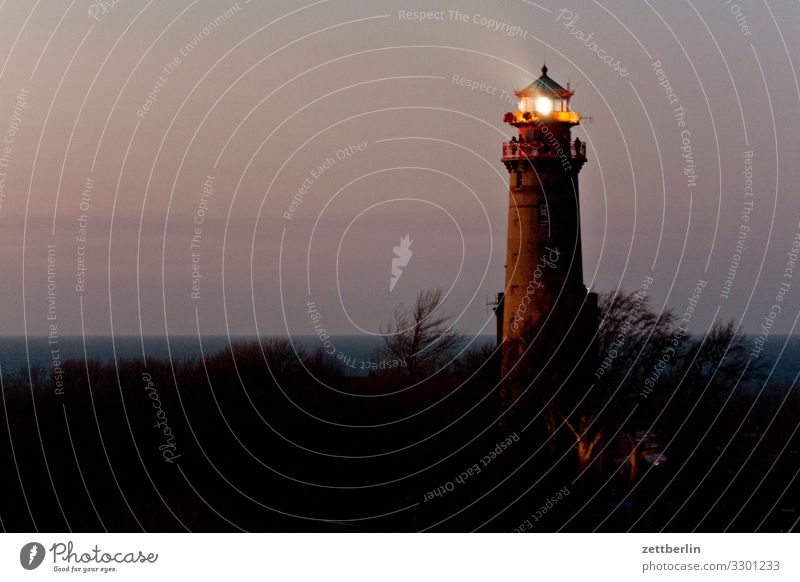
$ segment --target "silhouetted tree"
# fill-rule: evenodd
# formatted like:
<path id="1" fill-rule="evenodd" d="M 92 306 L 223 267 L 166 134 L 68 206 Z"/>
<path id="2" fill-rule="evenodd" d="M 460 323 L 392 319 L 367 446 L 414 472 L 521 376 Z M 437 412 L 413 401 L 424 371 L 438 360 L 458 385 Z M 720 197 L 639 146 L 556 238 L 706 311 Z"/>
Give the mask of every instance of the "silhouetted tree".
<path id="1" fill-rule="evenodd" d="M 462 379 L 466 379 L 470 378 L 482 380 L 486 382 L 497 382 L 499 379 L 500 358 L 501 352 L 493 341 L 491 344 L 485 344 L 478 346 L 474 346 L 466 350 L 453 362 L 452 369 L 452 374 L 456 377 Z"/>
<path id="2" fill-rule="evenodd" d="M 678 427 L 691 412 L 720 406 L 722 396 L 732 389 L 746 370 L 751 379 L 759 374 L 760 366 L 749 360 L 743 337 L 732 323 L 715 323 L 704 336 L 695 338 L 689 336 L 685 325 L 669 310 L 658 313 L 651 309 L 646 294 L 640 293 L 602 293 L 598 298 L 600 322 L 593 346 L 578 334 L 536 334 L 534 329 L 524 329 L 517 352 L 524 353 L 510 377 L 510 382 L 531 386 L 527 406 L 540 414 L 548 436 L 554 443 L 560 431 L 568 435 L 569 442 L 575 447 L 579 469 L 583 470 L 602 448 L 602 443 L 620 429 L 628 435 L 619 442 L 628 447 L 627 456 L 636 455 L 640 443 L 630 435 L 639 430 L 651 428 L 668 432 Z M 641 412 L 627 420 L 635 405 Z M 670 407 L 669 414 L 661 414 L 668 403 Z M 634 459 L 631 468 L 638 466 Z"/>
<path id="3" fill-rule="evenodd" d="M 382 331 L 385 343 L 382 355 L 384 358 L 397 360 L 406 364 L 394 369 L 402 371 L 413 377 L 433 373 L 453 355 L 455 350 L 464 340 L 462 333 L 454 327 L 451 316 L 443 312 L 443 295 L 441 289 L 420 290 L 412 307 L 398 307 L 391 322 Z"/>

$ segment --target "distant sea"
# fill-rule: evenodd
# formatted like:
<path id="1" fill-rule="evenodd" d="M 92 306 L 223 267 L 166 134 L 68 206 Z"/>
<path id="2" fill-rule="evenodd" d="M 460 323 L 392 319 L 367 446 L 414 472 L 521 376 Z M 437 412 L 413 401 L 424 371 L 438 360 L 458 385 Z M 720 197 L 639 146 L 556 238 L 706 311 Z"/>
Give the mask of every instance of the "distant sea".
<path id="1" fill-rule="evenodd" d="M 174 336 L 167 338 L 163 336 L 118 336 L 113 339 L 109 336 L 86 336 L 85 341 L 85 351 L 87 359 L 105 363 L 113 363 L 116 354 L 117 360 L 142 359 L 143 350 L 148 360 L 172 360 L 177 362 L 215 355 L 228 348 L 231 343 L 256 342 L 255 336 L 202 336 L 202 349 L 197 337 L 183 336 Z M 28 365 L 46 370 L 52 366 L 51 350 L 46 337 L 28 337 L 26 350 L 26 338 L 17 336 L 0 337 L 0 364 L 4 377 L 25 372 Z M 800 336 L 773 335 L 769 338 L 760 357 L 776 364 L 771 380 L 775 382 L 791 383 L 800 369 Z M 375 361 L 377 350 L 383 346 L 382 338 L 373 336 L 333 336 L 332 341 L 338 353 L 359 362 Z M 58 342 L 59 354 L 62 360 L 84 360 L 84 339 L 79 336 L 62 336 Z M 295 336 L 290 338 L 298 350 L 311 354 L 320 346 L 317 336 Z M 478 336 L 472 339 L 472 346 L 477 347 L 495 342 L 494 336 Z M 273 339 L 286 339 L 286 336 L 264 336 L 261 341 Z M 359 374 L 360 365 L 351 370 L 351 374 Z"/>

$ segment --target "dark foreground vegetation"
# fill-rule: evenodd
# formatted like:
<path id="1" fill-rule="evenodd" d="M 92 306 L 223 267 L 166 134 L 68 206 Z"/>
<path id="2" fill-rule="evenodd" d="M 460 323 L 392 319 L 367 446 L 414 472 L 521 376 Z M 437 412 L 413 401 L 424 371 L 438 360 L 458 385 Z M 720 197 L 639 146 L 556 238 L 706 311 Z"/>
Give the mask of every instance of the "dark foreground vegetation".
<path id="1" fill-rule="evenodd" d="M 430 292 L 410 311 L 399 313 L 389 330 L 396 334 L 376 360 L 406 362 L 360 378 L 346 375 L 341 361 L 318 353 L 297 355 L 287 342 L 241 345 L 201 362 L 128 361 L 112 364 L 75 362 L 64 364 L 64 394 L 57 394 L 53 377 L 42 371 L 3 380 L 0 444 L 0 519 L 6 531 L 399 531 L 559 531 L 788 531 L 798 518 L 798 425 L 800 401 L 790 388 L 765 383 L 769 368 L 747 356 L 749 348 L 731 326 L 717 325 L 704 337 L 684 337 L 674 316 L 632 309 L 635 296 L 601 297 L 603 321 L 599 338 L 583 341 L 591 350 L 580 386 L 558 381 L 564 371 L 548 375 L 540 356 L 522 358 L 508 379 L 527 390 L 514 415 L 504 415 L 499 356 L 491 349 L 467 349 L 451 362 L 450 357 L 463 342 L 445 317 L 433 317 L 441 296 Z M 578 361 L 586 350 L 568 342 L 547 349 Z"/>

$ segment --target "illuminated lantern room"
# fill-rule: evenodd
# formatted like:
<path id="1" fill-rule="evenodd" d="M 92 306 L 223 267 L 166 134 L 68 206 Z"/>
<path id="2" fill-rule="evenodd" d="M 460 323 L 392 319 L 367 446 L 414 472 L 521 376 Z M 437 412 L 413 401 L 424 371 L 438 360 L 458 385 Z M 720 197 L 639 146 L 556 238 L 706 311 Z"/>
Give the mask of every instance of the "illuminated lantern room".
<path id="1" fill-rule="evenodd" d="M 551 121 L 577 124 L 580 120 L 580 114 L 570 111 L 570 99 L 574 93 L 569 89 L 562 86 L 547 75 L 548 67 L 542 66 L 542 75 L 525 88 L 515 93 L 518 98 L 518 112 L 507 114 L 506 121 L 518 123 L 545 122 Z"/>
<path id="2" fill-rule="evenodd" d="M 542 66 L 542 75 L 525 88 L 515 93 L 518 98 L 518 111 L 505 113 L 503 121 L 517 128 L 518 136 L 511 142 L 504 144 L 503 160 L 511 171 L 516 169 L 515 161 L 552 157 L 557 154 L 574 159 L 585 159 L 585 144 L 578 142 L 572 144 L 570 136 L 571 128 L 579 124 L 582 116 L 570 108 L 570 100 L 574 93 L 569 87 L 565 88 L 548 76 L 548 67 Z"/>
<path id="3" fill-rule="evenodd" d="M 529 112 L 542 117 L 547 116 L 554 112 L 569 112 L 569 102 L 573 92 L 561 86 L 547 75 L 548 67 L 542 66 L 542 75 L 527 87 L 515 93 L 519 99 L 519 109 L 521 113 Z"/>

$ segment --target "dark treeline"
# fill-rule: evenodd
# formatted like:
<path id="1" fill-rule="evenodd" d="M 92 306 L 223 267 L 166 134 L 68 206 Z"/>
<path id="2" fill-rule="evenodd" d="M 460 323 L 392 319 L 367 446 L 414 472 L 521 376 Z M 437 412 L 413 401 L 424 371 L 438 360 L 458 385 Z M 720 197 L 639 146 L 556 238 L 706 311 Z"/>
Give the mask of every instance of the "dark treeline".
<path id="1" fill-rule="evenodd" d="M 788 387 L 774 386 L 761 390 L 768 367 L 747 358 L 747 347 L 730 326 L 717 325 L 703 338 L 676 337 L 677 323 L 671 315 L 631 310 L 635 296 L 603 296 L 601 334 L 591 345 L 596 357 L 580 386 L 559 385 L 538 357 L 522 358 L 509 381 L 528 389 L 515 414 L 503 416 L 498 354 L 487 348 L 468 350 L 449 361 L 462 340 L 456 332 L 443 334 L 449 319 L 431 317 L 442 296 L 422 294 L 415 310 L 396 314 L 387 348 L 375 361 L 404 361 L 364 377 L 347 376 L 341 361 L 318 352 L 298 356 L 287 341 L 244 344 L 210 358 L 177 363 L 133 360 L 110 364 L 71 362 L 63 365 L 64 394 L 57 393 L 53 377 L 41 370 L 3 380 L 2 412 L 0 517 L 4 530 L 81 531 L 414 531 L 418 530 L 645 531 L 786 531 L 797 518 L 798 425 L 800 401 Z M 577 358 L 583 351 L 569 341 L 547 350 Z"/>

